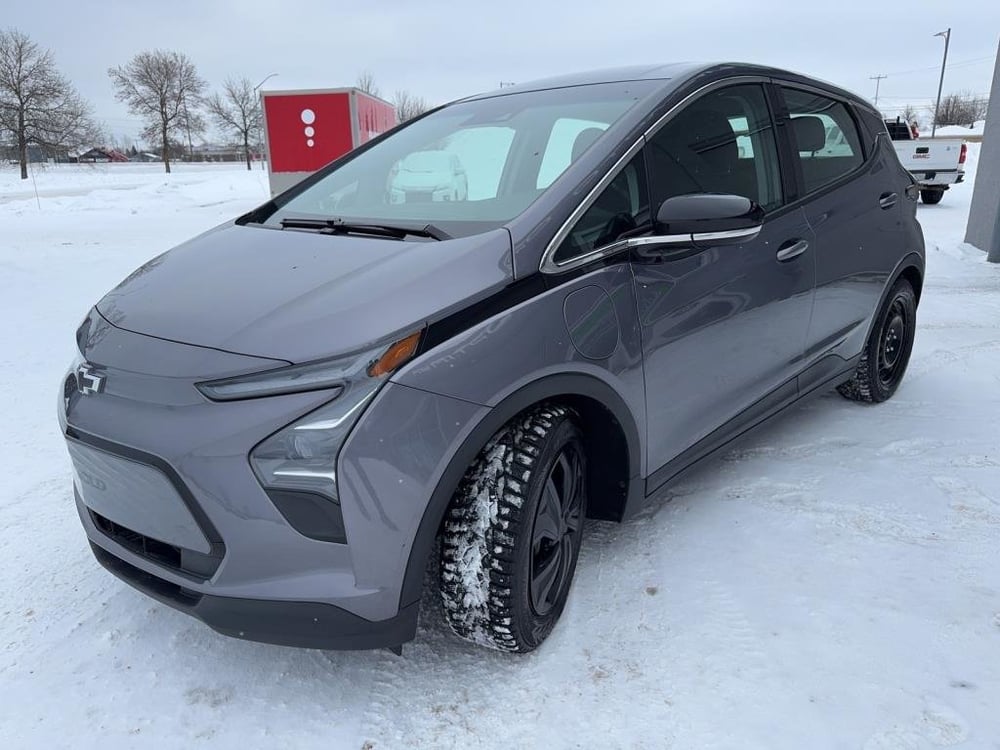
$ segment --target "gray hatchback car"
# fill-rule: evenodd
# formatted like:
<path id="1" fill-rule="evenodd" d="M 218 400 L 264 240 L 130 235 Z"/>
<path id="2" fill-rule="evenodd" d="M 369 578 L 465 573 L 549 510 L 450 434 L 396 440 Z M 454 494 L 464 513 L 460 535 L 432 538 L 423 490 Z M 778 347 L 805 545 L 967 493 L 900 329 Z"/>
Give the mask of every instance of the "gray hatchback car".
<path id="1" fill-rule="evenodd" d="M 564 608 L 576 565 L 585 518 L 626 520 L 682 471 L 804 396 L 837 388 L 847 398 L 876 403 L 892 396 L 908 364 L 924 270 L 924 245 L 916 211 L 917 188 L 899 163 L 878 110 L 849 92 L 790 72 L 742 64 L 682 65 L 611 70 L 508 88 L 445 105 L 357 149 L 265 204 L 148 262 L 93 307 L 77 332 L 79 355 L 63 385 L 60 416 L 72 461 L 78 512 L 98 561 L 133 586 L 231 636 L 316 648 L 398 647 L 414 637 L 426 570 L 437 554 L 444 610 L 456 634 L 499 650 L 531 651 L 548 636 Z M 404 163 L 458 165 L 466 179 L 464 191 L 425 189 L 395 179 Z"/>

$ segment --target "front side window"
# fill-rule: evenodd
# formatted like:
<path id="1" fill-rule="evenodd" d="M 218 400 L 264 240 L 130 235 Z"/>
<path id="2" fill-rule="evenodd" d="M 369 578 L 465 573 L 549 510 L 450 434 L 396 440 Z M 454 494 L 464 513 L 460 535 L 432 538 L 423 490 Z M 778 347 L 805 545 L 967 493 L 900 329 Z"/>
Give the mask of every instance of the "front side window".
<path id="1" fill-rule="evenodd" d="M 721 193 L 737 195 L 752 199 L 768 211 L 782 205 L 780 169 L 774 130 L 762 86 L 750 84 L 728 87 L 709 93 L 687 106 L 647 141 L 647 160 L 653 204 L 657 206 L 668 198 L 681 195 L 703 193 Z"/>
<path id="2" fill-rule="evenodd" d="M 812 192 L 857 169 L 864 161 L 858 128 L 848 109 L 843 103 L 825 96 L 797 89 L 783 87 L 782 91 L 791 120 L 791 129 L 802 170 L 806 192 Z"/>
<path id="3" fill-rule="evenodd" d="M 554 262 L 560 263 L 612 244 L 634 230 L 650 227 L 650 215 L 648 193 L 642 152 L 632 159 L 601 193 L 595 201 L 579 219 L 553 255 Z"/>
<path id="4" fill-rule="evenodd" d="M 424 222 L 433 224 L 455 237 L 500 226 L 523 211 L 610 126 L 659 84 L 654 81 L 632 81 L 509 94 L 456 103 L 409 124 L 348 161 L 294 197 L 277 200 L 278 206 L 264 223 L 276 225 L 289 216 L 322 217 L 360 223 Z"/>

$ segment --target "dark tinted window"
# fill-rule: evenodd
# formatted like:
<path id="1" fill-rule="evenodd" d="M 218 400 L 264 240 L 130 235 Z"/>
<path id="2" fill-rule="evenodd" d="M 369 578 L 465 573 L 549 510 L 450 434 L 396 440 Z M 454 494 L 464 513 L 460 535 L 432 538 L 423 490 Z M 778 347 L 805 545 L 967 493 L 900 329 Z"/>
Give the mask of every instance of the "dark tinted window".
<path id="1" fill-rule="evenodd" d="M 836 180 L 857 168 L 865 161 L 857 125 L 847 108 L 842 102 L 820 95 L 795 89 L 783 88 L 785 100 L 792 122 L 792 133 L 801 163 L 807 193 L 814 191 Z"/>
<path id="2" fill-rule="evenodd" d="M 898 121 L 885 121 L 885 125 L 892 140 L 912 140 L 912 136 L 910 126 L 905 122 L 897 120 Z"/>
<path id="3" fill-rule="evenodd" d="M 655 206 L 671 196 L 696 193 L 725 193 L 748 197 L 770 210 L 782 204 L 780 172 L 774 131 L 763 90 L 759 85 L 741 85 L 715 91 L 690 104 L 653 136 L 647 144 L 651 189 Z"/>
<path id="4" fill-rule="evenodd" d="M 623 234 L 644 226 L 648 226 L 650 222 L 649 202 L 642 156 L 640 151 L 605 189 L 578 221 L 554 254 L 554 261 L 560 263 L 612 243 L 621 238 Z"/>

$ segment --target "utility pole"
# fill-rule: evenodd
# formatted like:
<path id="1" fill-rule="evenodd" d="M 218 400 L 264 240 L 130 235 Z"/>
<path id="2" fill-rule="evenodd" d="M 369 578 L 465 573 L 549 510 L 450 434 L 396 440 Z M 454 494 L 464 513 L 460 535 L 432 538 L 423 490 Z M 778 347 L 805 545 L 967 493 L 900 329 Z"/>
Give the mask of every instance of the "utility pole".
<path id="1" fill-rule="evenodd" d="M 876 80 L 876 88 L 874 100 L 874 104 L 877 108 L 879 96 L 879 89 L 881 80 L 887 78 L 888 76 L 884 74 L 872 76 L 868 80 Z"/>
<path id="2" fill-rule="evenodd" d="M 944 53 L 939 83 L 939 86 L 934 114 L 934 120 L 932 124 L 932 132 L 931 137 L 933 138 L 935 135 L 940 109 L 940 104 L 942 92 L 950 39 L 951 28 L 949 27 L 946 31 L 937 33 L 933 36 L 940 36 L 944 37 L 945 41 Z"/>

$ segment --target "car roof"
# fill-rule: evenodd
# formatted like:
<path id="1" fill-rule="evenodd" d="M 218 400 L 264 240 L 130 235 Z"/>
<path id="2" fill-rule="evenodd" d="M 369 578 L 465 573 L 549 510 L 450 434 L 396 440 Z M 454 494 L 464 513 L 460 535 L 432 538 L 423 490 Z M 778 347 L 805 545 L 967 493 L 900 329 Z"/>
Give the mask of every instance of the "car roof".
<path id="1" fill-rule="evenodd" d="M 598 84 L 645 80 L 658 80 L 664 82 L 658 93 L 665 93 L 696 77 L 729 77 L 747 75 L 768 77 L 773 76 L 790 81 L 818 87 L 872 109 L 872 105 L 862 97 L 833 83 L 791 71 L 756 64 L 736 62 L 676 62 L 656 64 L 637 65 L 580 72 L 546 78 L 505 87 L 465 98 L 460 101 L 468 101 L 518 93 Z"/>

